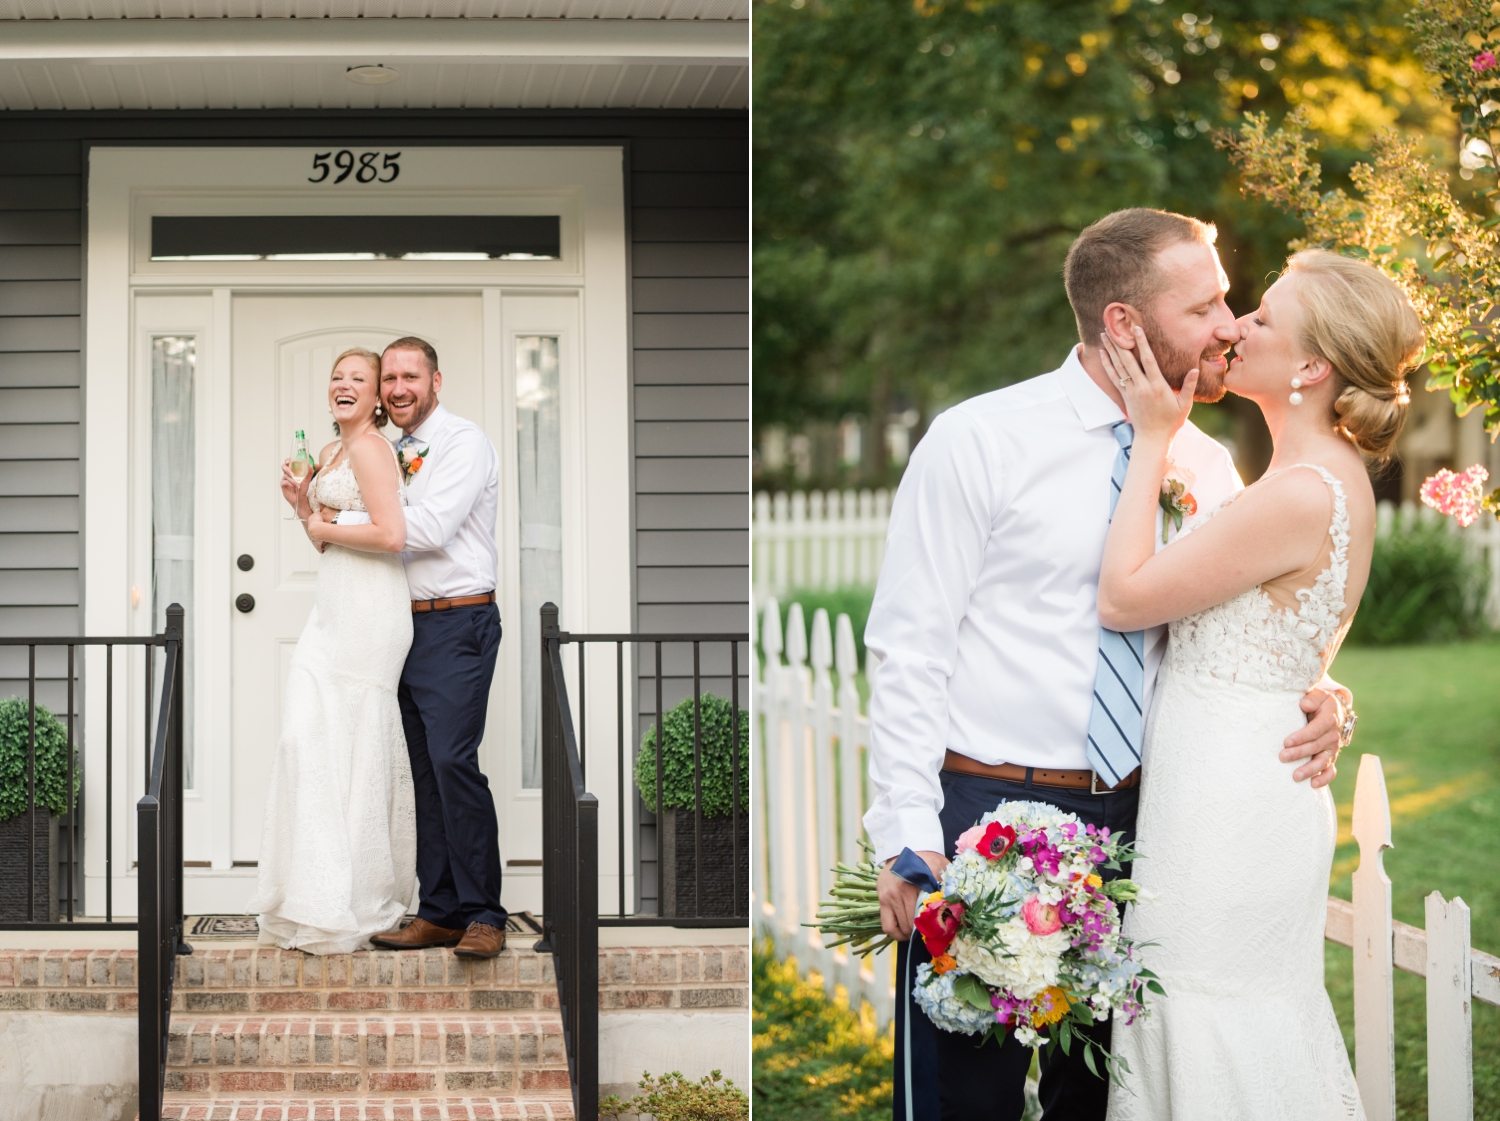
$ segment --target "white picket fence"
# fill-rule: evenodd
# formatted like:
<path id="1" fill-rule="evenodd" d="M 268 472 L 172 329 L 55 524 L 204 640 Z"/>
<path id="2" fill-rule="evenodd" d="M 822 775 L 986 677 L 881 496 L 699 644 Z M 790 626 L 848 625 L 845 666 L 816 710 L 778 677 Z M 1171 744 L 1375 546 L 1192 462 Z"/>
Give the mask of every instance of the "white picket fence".
<path id="1" fill-rule="evenodd" d="M 784 597 L 789 591 L 857 586 L 873 587 L 883 560 L 891 497 L 886 490 L 850 492 L 760 492 L 755 496 L 752 565 L 755 602 L 760 607 L 771 596 Z M 1484 556 L 1488 575 L 1486 602 L 1490 623 L 1500 628 L 1500 521 L 1486 516 L 1464 531 L 1449 519 L 1447 524 L 1462 535 L 1473 551 Z M 1381 503 L 1378 512 L 1378 534 L 1387 534 L 1399 524 L 1411 524 L 1415 519 L 1434 520 L 1442 516 L 1424 505 Z"/>
<path id="2" fill-rule="evenodd" d="M 752 541 L 752 573 L 756 604 L 773 595 L 782 596 L 790 589 L 830 589 L 852 586 L 873 587 L 883 561 L 890 506 L 888 490 L 797 492 L 759 493 L 755 496 Z"/>
<path id="3" fill-rule="evenodd" d="M 849 617 L 841 614 L 832 628 L 825 610 L 814 613 L 810 635 L 799 603 L 789 606 L 784 634 L 777 601 L 769 597 L 757 622 L 761 665 L 755 677 L 751 730 L 753 798 L 752 909 L 757 933 L 772 940 L 778 953 L 821 975 L 829 993 L 843 985 L 853 1007 L 868 1001 L 882 1027 L 895 1015 L 893 956 L 888 951 L 863 962 L 843 948 L 826 948 L 815 931 L 804 926 L 831 887 L 833 864 L 861 860 L 862 815 L 868 803 L 865 778 L 870 726 L 856 688 L 856 649 Z M 1473 1121 L 1471 1000 L 1500 1005 L 1500 958 L 1471 949 L 1469 909 L 1459 897 L 1448 902 L 1436 890 L 1426 899 L 1426 931 L 1392 920 L 1391 884 L 1382 867 L 1382 850 L 1391 847 L 1390 811 L 1379 757 L 1361 756 L 1354 803 L 1353 833 L 1360 847 L 1360 864 L 1353 877 L 1353 903 L 1329 896 L 1326 938 L 1354 949 L 1355 1063 L 1361 1095 L 1369 1121 L 1395 1121 L 1393 967 L 1427 978 L 1429 1121 Z"/>

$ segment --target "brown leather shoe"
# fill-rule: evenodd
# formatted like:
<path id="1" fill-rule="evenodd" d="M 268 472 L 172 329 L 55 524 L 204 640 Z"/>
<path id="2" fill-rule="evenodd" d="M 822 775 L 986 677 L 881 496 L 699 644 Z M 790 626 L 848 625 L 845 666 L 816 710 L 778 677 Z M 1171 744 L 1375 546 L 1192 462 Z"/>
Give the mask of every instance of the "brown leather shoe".
<path id="1" fill-rule="evenodd" d="M 418 917 L 403 929 L 397 929 L 378 935 L 372 936 L 370 940 L 373 945 L 384 948 L 398 950 L 420 949 L 438 946 L 456 946 L 464 935 L 459 930 L 443 928 Z"/>
<path id="2" fill-rule="evenodd" d="M 490 958 L 498 955 L 503 951 L 505 942 L 505 931 L 489 924 L 476 921 L 470 923 L 461 940 L 454 950 L 455 955 L 476 958 Z"/>

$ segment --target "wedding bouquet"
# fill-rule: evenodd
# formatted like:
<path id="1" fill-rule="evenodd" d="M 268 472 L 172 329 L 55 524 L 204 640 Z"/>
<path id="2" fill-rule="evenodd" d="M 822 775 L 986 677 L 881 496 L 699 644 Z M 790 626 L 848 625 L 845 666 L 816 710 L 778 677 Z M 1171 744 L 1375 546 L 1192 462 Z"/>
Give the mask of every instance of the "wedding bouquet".
<path id="1" fill-rule="evenodd" d="M 1116 1082 L 1121 1061 L 1075 1030 L 1116 1013 L 1128 1024 L 1145 1014 L 1145 991 L 1164 991 L 1139 958 L 1139 947 L 1121 934 L 1120 904 L 1139 898 L 1141 888 L 1128 878 L 1105 881 L 1099 873 L 1135 856 L 1132 846 L 1107 829 L 1082 824 L 1076 816 L 1040 802 L 1004 802 L 958 838 L 955 856 L 934 885 L 923 861 L 906 849 L 895 866 L 898 875 L 936 887 L 920 897 L 914 924 L 933 960 L 918 967 L 911 987 L 915 1001 L 940 1029 L 972 1035 L 994 1034 L 999 1041 L 1011 1030 L 1025 1046 L 1083 1046 L 1087 1067 L 1098 1075 L 1100 1060 Z M 865 953 L 879 947 L 879 906 L 874 897 L 873 864 L 839 867 L 832 900 L 825 902 L 814 926 Z"/>

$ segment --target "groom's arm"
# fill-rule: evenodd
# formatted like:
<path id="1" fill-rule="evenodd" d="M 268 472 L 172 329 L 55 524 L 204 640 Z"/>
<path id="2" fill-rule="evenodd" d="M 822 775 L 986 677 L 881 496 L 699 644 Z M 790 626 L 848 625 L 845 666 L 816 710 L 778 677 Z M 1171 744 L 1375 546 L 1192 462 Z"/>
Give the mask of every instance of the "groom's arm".
<path id="1" fill-rule="evenodd" d="M 451 542 L 475 505 L 497 466 L 492 445 L 480 430 L 467 428 L 450 439 L 441 455 L 429 457 L 423 468 L 432 472 L 419 502 L 407 507 L 405 550 L 418 552 L 444 549 Z"/>
<path id="2" fill-rule="evenodd" d="M 940 814 L 943 803 L 940 775 L 949 735 L 949 681 L 955 669 L 959 629 L 981 569 L 1000 475 L 992 449 L 978 422 L 959 408 L 940 416 L 918 447 L 904 475 L 893 504 L 885 556 L 866 633 L 867 646 L 878 656 L 871 675 L 869 776 L 875 797 L 864 819 L 879 864 L 890 861 L 906 846 L 923 854 L 936 874 L 946 862 Z M 887 931 L 900 938 L 909 937 L 917 889 L 885 870 L 879 888 Z"/>

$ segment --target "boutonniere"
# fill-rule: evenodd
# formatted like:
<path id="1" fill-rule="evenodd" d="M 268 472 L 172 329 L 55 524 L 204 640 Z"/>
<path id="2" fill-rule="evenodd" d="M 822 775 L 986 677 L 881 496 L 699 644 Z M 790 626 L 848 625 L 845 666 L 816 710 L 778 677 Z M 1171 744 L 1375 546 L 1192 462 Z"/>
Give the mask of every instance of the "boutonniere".
<path id="1" fill-rule="evenodd" d="M 430 446 L 423 449 L 414 456 L 408 459 L 404 450 L 398 449 L 397 454 L 398 462 L 402 470 L 404 481 L 408 483 L 420 470 L 430 450 Z"/>
<path id="2" fill-rule="evenodd" d="M 1190 490 L 1196 478 L 1190 470 L 1180 467 L 1168 458 L 1159 496 L 1159 504 L 1164 512 L 1162 527 L 1162 542 L 1167 543 L 1169 522 L 1180 534 L 1185 516 L 1190 517 L 1197 513 L 1197 502 Z"/>

